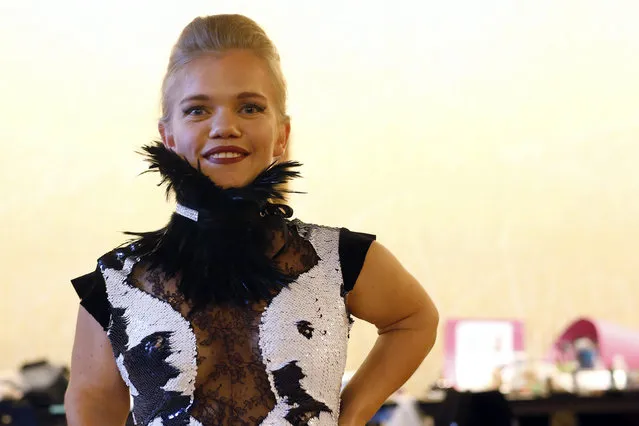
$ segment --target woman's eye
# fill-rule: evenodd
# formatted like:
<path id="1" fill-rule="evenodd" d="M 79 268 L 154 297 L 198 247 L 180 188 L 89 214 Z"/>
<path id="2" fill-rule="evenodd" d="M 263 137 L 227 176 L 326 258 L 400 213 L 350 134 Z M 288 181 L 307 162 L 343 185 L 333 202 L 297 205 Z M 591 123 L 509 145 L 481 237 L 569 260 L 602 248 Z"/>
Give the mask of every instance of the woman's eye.
<path id="1" fill-rule="evenodd" d="M 247 104 L 242 106 L 241 111 L 243 113 L 253 115 L 251 114 L 261 113 L 265 111 L 265 108 L 259 105 L 255 104 Z"/>
<path id="2" fill-rule="evenodd" d="M 184 112 L 185 115 L 198 116 L 203 115 L 205 112 L 204 108 L 200 106 L 194 106 L 186 109 Z"/>

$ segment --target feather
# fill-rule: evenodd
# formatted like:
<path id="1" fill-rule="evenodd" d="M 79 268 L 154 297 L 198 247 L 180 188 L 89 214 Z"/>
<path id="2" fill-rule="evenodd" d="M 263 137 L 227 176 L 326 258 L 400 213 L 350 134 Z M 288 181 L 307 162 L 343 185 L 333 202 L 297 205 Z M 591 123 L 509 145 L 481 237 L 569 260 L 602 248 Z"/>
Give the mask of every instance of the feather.
<path id="1" fill-rule="evenodd" d="M 290 161 L 271 165 L 263 170 L 249 185 L 237 188 L 221 188 L 201 172 L 200 167 L 193 167 L 188 161 L 159 143 L 144 146 L 142 152 L 149 164 L 148 172 L 158 172 L 161 177 L 159 185 L 166 185 L 166 196 L 174 195 L 178 203 L 198 211 L 198 221 L 193 221 L 174 212 L 165 228 L 149 232 L 125 232 L 135 238 L 126 244 L 127 256 L 135 256 L 148 262 L 151 268 L 159 268 L 170 278 L 175 277 L 178 281 L 178 288 L 195 309 L 204 307 L 210 303 L 227 303 L 242 304 L 269 299 L 296 277 L 283 274 L 266 254 L 271 244 L 273 232 L 287 229 L 287 218 L 293 214 L 292 209 L 284 203 L 286 194 L 295 192 L 281 187 L 291 179 L 300 177 L 299 172 L 293 169 L 299 167 L 301 163 Z"/>

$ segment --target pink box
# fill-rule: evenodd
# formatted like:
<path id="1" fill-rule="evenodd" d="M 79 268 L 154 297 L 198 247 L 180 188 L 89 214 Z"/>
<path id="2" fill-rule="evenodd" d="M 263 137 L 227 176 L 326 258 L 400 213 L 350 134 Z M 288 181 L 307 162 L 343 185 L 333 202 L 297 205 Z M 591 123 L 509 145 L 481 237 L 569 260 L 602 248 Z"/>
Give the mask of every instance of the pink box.
<path id="1" fill-rule="evenodd" d="M 629 369 L 639 369 L 639 331 L 630 329 L 608 322 L 584 317 L 576 320 L 569 324 L 556 340 L 550 350 L 550 359 L 557 360 L 561 352 L 561 347 L 563 343 L 572 342 L 576 339 L 584 337 L 588 338 L 597 344 L 599 349 L 599 355 L 606 368 L 610 368 L 613 358 L 617 355 L 623 356 Z"/>

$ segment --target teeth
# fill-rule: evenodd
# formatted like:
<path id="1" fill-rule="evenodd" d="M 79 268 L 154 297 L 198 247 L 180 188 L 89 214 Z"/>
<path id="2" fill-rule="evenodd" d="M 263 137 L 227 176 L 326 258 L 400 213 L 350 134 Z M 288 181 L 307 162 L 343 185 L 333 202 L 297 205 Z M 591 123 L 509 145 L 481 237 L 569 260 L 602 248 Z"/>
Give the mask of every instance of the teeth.
<path id="1" fill-rule="evenodd" d="M 242 154 L 234 152 L 217 152 L 219 153 L 212 154 L 211 157 L 216 159 L 227 158 L 236 158 L 242 156 Z"/>

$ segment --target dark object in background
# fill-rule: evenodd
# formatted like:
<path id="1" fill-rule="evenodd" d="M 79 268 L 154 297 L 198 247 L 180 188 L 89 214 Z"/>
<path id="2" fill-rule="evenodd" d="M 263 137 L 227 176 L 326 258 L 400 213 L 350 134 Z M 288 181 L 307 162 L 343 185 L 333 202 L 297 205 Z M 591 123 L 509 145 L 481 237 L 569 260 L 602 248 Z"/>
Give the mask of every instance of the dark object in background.
<path id="1" fill-rule="evenodd" d="M 0 401 L 0 424 L 4 426 L 40 426 L 44 423 L 39 422 L 37 419 L 36 413 L 30 405 L 26 403 L 17 401 Z"/>
<path id="2" fill-rule="evenodd" d="M 13 385 L 22 393 L 22 398 L 18 400 L 6 400 L 0 401 L 0 425 L 23 426 L 66 426 L 64 411 L 64 396 L 68 383 L 69 373 L 67 367 L 55 366 L 43 360 L 22 365 L 20 369 L 21 383 Z"/>
<path id="3" fill-rule="evenodd" d="M 509 406 L 508 402 L 500 392 L 496 391 L 476 393 L 468 392 L 459 392 L 453 389 L 448 389 L 445 398 L 440 407 L 439 412 L 435 419 L 435 426 L 448 426 L 452 425 L 463 426 L 511 426 L 514 418 L 513 414 Z"/>
<path id="4" fill-rule="evenodd" d="M 24 386 L 24 399 L 35 407 L 49 407 L 53 405 L 60 405 L 64 404 L 64 395 L 68 386 L 69 372 L 66 367 L 52 365 L 45 360 L 24 364 L 20 370 Z"/>
<path id="5" fill-rule="evenodd" d="M 577 360 L 579 364 L 579 369 L 591 369 L 595 368 L 595 364 L 597 359 L 597 354 L 594 348 L 584 348 L 577 351 Z"/>

